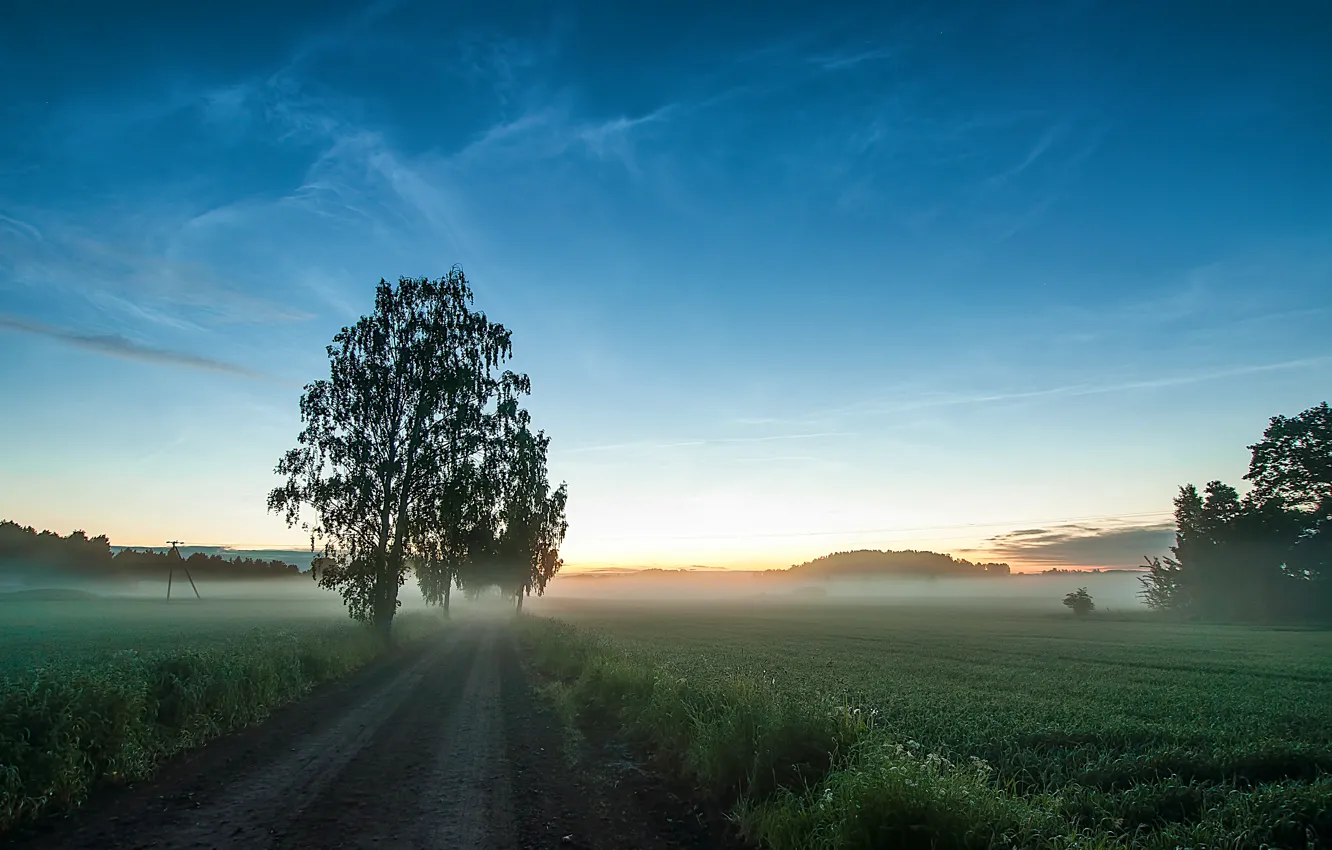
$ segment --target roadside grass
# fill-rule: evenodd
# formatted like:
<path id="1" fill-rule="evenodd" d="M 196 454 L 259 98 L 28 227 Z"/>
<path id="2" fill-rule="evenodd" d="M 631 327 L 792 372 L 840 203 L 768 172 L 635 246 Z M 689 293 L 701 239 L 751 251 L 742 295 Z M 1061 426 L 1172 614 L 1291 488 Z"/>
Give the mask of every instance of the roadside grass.
<path id="1" fill-rule="evenodd" d="M 49 616 L 49 631 L 59 635 L 59 643 L 47 643 L 40 624 L 25 629 L 26 642 L 13 638 L 14 653 L 0 667 L 0 834 L 22 822 L 79 806 L 98 785 L 132 782 L 150 776 L 161 762 L 218 736 L 262 720 L 275 708 L 299 699 L 317 685 L 340 678 L 362 667 L 386 650 L 381 640 L 367 628 L 326 616 L 273 619 L 201 615 L 195 609 L 188 623 L 162 617 L 144 623 L 134 620 L 112 621 Z M 443 625 L 437 614 L 411 613 L 395 619 L 395 641 L 403 643 L 423 637 Z M 90 639 L 80 642 L 80 622 Z M 10 649 L 0 634 L 0 653 Z"/>
<path id="2" fill-rule="evenodd" d="M 943 628 L 864 609 L 820 614 L 643 608 L 614 614 L 607 609 L 575 615 L 592 627 L 536 617 L 524 617 L 525 642 L 534 666 L 555 682 L 565 709 L 585 723 L 616 726 L 667 770 L 726 803 L 747 839 L 775 850 L 802 848 L 1212 848 L 1332 846 L 1332 667 L 1327 636 L 1215 630 L 1201 634 L 1144 623 L 1098 631 L 1062 621 L 1029 623 L 980 616 Z"/>

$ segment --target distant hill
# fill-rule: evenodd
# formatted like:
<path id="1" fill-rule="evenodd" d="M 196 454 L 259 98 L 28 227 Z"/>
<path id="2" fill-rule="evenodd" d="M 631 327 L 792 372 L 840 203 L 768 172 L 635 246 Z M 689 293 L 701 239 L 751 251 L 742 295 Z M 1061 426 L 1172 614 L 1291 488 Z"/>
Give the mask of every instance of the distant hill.
<path id="1" fill-rule="evenodd" d="M 829 554 L 792 567 L 784 572 L 791 578 L 809 578 L 932 577 L 983 577 L 1006 576 L 1010 574 L 1010 566 L 1005 563 L 978 563 L 935 552 L 911 550 L 857 550 Z"/>
<path id="2" fill-rule="evenodd" d="M 568 571 L 561 573 L 561 578 L 620 578 L 628 576 L 638 576 L 642 577 L 661 576 L 712 574 L 730 574 L 755 572 L 746 570 L 731 570 L 726 568 L 695 565 L 691 566 L 670 568 L 638 566 L 620 566 L 585 568 L 572 572 Z"/>
<path id="3" fill-rule="evenodd" d="M 694 583 L 733 583 L 737 581 L 819 581 L 837 578 L 865 578 L 888 577 L 912 578 L 935 577 L 993 577 L 1010 575 L 1010 566 L 1005 563 L 976 563 L 944 554 L 925 551 L 859 550 L 829 554 L 786 569 L 752 570 L 731 570 L 698 566 L 679 568 L 608 568 L 563 574 L 561 581 L 566 582 L 573 580 L 679 580 Z"/>

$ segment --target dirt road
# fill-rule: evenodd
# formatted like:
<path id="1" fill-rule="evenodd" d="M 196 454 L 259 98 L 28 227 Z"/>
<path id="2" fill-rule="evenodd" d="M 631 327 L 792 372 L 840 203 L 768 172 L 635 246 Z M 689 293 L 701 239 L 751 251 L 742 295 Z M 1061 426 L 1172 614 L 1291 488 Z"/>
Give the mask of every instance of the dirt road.
<path id="1" fill-rule="evenodd" d="M 220 740 L 167 767 L 153 781 L 103 794 L 83 811 L 20 838 L 16 846 L 38 848 L 243 848 L 247 850 L 338 848 L 489 850 L 516 848 L 697 848 L 729 845 L 724 824 L 676 796 L 620 753 L 584 742 L 571 760 L 570 739 L 526 678 L 510 628 L 498 623 L 459 625 L 297 705 L 284 708 L 260 726 Z"/>

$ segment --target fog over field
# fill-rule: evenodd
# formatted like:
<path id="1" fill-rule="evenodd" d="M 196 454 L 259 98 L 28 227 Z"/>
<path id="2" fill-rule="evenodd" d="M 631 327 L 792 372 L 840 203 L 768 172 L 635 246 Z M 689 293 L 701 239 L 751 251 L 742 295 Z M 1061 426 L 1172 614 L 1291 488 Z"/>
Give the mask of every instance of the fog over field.
<path id="1" fill-rule="evenodd" d="M 636 573 L 612 574 L 567 574 L 547 589 L 545 599 L 623 600 L 676 602 L 736 600 L 798 602 L 814 605 L 838 603 L 987 606 L 1009 608 L 1061 610 L 1064 595 L 1085 586 L 1103 611 L 1146 611 L 1140 596 L 1139 571 L 1070 572 L 1015 575 L 991 578 L 834 578 L 823 580 L 803 580 L 772 572 L 647 570 Z M 530 603 L 540 607 L 538 599 Z"/>
<path id="2" fill-rule="evenodd" d="M 709 570 L 646 570 L 632 574 L 566 574 L 547 588 L 543 597 L 533 597 L 528 602 L 538 611 L 543 599 L 655 601 L 675 603 L 735 601 L 801 603 L 815 606 L 833 604 L 906 604 L 924 606 L 981 606 L 1012 609 L 1061 611 L 1064 594 L 1086 586 L 1101 611 L 1146 611 L 1141 599 L 1140 571 L 1069 572 L 1016 575 L 992 578 L 908 577 L 800 579 L 773 572 Z M 345 605 L 339 593 L 319 587 L 309 574 L 296 577 L 260 580 L 195 578 L 195 585 L 204 601 L 298 601 L 302 610 L 319 610 L 345 617 Z M 166 601 L 168 583 L 165 573 L 161 578 L 126 581 L 100 580 L 58 575 L 21 582 L 0 575 L 0 600 L 75 600 L 78 596 Z M 183 604 L 198 601 L 184 572 L 178 569 L 171 581 L 171 602 Z M 409 578 L 400 595 L 403 611 L 428 609 L 415 579 Z M 452 605 L 467 605 L 471 599 L 459 592 Z M 498 590 L 488 589 L 483 599 L 498 601 Z"/>
<path id="3" fill-rule="evenodd" d="M 241 579 L 196 579 L 197 599 L 187 578 L 178 569 L 171 583 L 171 600 L 167 600 L 168 578 L 128 582 L 87 580 L 57 576 L 50 581 L 21 584 L 0 581 L 0 605 L 20 606 L 26 603 L 64 603 L 58 612 L 62 616 L 79 616 L 78 602 L 158 601 L 185 616 L 204 610 L 213 615 L 223 603 L 239 612 L 247 610 L 258 619 L 269 617 L 280 620 L 293 616 L 320 616 L 347 620 L 346 604 L 338 592 L 319 587 L 309 575 L 286 579 L 245 580 Z M 400 612 L 439 610 L 427 604 L 415 582 L 411 580 L 402 588 Z M 512 606 L 492 591 L 475 601 L 460 594 L 452 605 L 476 609 Z M 114 617 L 131 622 L 148 608 L 117 608 Z"/>

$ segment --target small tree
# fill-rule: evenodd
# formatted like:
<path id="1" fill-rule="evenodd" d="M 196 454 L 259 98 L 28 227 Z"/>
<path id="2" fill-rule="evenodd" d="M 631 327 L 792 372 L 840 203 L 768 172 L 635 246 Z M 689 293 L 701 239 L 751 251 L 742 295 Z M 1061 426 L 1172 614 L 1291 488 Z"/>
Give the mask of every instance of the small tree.
<path id="1" fill-rule="evenodd" d="M 1181 564 L 1171 557 L 1146 557 L 1145 569 L 1146 573 L 1137 579 L 1143 588 L 1138 594 L 1148 608 L 1159 611 L 1174 610 L 1184 610 L 1187 606 L 1187 597 L 1180 580 Z"/>
<path id="2" fill-rule="evenodd" d="M 1082 617 L 1091 613 L 1096 607 L 1086 587 L 1082 587 L 1075 591 L 1067 594 L 1062 603 L 1074 612 L 1077 616 Z"/>

